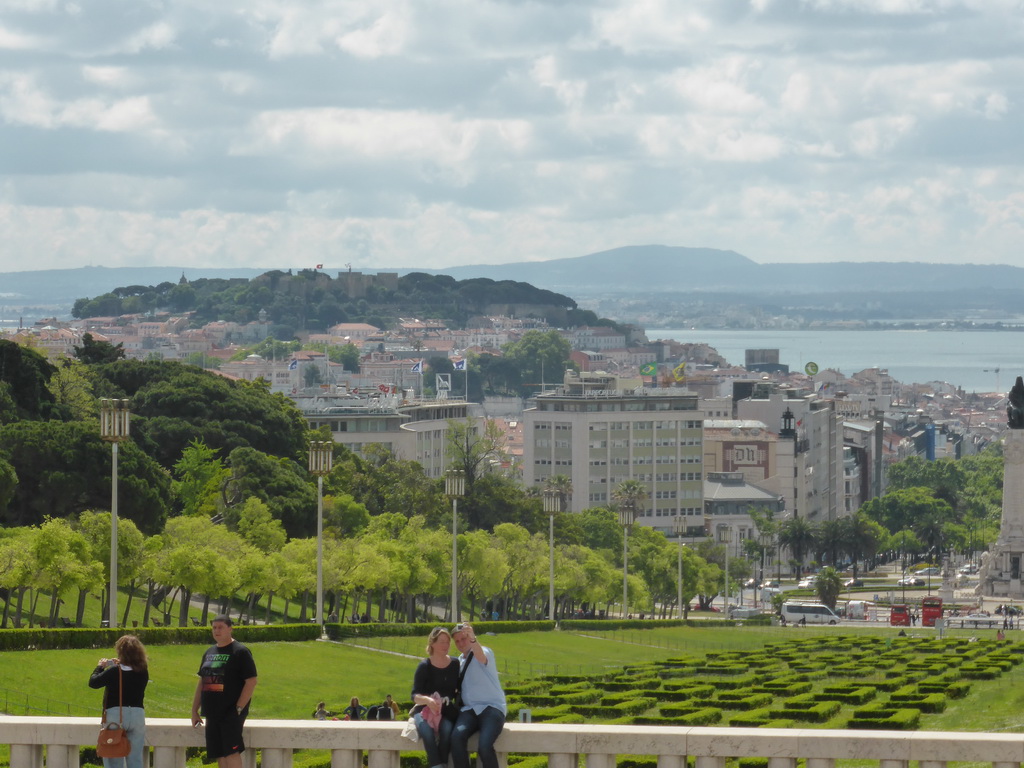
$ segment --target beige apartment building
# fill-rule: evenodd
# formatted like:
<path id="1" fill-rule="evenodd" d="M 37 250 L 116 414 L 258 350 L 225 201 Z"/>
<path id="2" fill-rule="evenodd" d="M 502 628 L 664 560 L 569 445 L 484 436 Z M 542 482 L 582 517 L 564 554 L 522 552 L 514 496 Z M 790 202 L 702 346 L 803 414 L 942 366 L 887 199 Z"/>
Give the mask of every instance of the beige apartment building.
<path id="1" fill-rule="evenodd" d="M 642 481 L 649 495 L 638 514 L 636 522 L 672 534 L 679 516 L 684 526 L 703 530 L 703 475 L 702 420 L 697 395 L 682 389 L 620 388 L 620 380 L 606 374 L 580 374 L 568 371 L 560 388 L 536 396 L 536 405 L 524 412 L 523 470 L 525 487 L 542 488 L 549 477 L 562 474 L 571 478 L 573 490 L 569 511 L 611 505 L 613 490 L 626 479 Z"/>

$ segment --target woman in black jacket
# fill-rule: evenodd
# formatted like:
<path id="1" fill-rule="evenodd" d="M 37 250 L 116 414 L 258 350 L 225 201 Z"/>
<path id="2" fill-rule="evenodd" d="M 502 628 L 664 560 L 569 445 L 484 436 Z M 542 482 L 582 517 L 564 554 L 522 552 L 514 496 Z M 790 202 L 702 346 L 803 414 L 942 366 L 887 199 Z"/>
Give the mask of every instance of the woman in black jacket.
<path id="1" fill-rule="evenodd" d="M 449 655 L 451 636 L 447 629 L 437 626 L 429 635 L 426 651 L 428 656 L 420 662 L 415 672 L 412 690 L 412 697 L 416 712 L 413 716 L 427 756 L 427 763 L 430 768 L 439 768 L 448 764 L 451 732 L 458 714 L 456 703 L 460 667 L 458 659 Z"/>
<path id="2" fill-rule="evenodd" d="M 116 659 L 100 659 L 89 680 L 90 688 L 105 688 L 104 703 L 107 722 L 122 722 L 125 734 L 131 743 L 131 750 L 127 758 L 104 758 L 104 768 L 144 768 L 145 733 L 144 695 L 149 679 L 147 653 L 141 641 L 133 635 L 124 635 L 115 642 Z"/>

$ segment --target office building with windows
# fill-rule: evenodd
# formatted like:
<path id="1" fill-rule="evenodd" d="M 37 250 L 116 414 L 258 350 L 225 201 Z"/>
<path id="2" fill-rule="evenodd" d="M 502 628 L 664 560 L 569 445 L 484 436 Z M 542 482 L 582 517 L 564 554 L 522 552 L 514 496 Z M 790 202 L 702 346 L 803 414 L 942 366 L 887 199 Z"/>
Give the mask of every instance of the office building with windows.
<path id="1" fill-rule="evenodd" d="M 570 477 L 573 490 L 569 510 L 578 512 L 590 507 L 606 507 L 613 504 L 613 492 L 621 482 L 631 479 L 642 482 L 648 495 L 637 514 L 637 523 L 672 534 L 679 516 L 686 527 L 703 530 L 703 476 L 702 417 L 696 394 L 680 388 L 621 387 L 618 378 L 602 373 L 579 373 L 568 371 L 561 388 L 537 395 L 535 406 L 524 411 L 523 469 L 525 486 L 542 489 L 550 476 L 563 475 Z"/>

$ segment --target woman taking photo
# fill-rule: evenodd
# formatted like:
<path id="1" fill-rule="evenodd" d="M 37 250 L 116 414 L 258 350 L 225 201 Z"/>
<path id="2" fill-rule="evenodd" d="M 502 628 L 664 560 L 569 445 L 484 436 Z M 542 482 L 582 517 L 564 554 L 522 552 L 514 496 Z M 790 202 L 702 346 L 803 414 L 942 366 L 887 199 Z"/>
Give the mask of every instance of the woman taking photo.
<path id="1" fill-rule="evenodd" d="M 100 659 L 89 680 L 90 688 L 105 688 L 104 703 L 107 722 L 121 723 L 131 744 L 131 750 L 127 758 L 103 758 L 105 768 L 143 768 L 145 742 L 144 694 L 149 679 L 147 654 L 141 641 L 133 635 L 124 635 L 117 640 L 114 647 L 116 658 Z"/>
<path id="2" fill-rule="evenodd" d="M 420 662 L 415 672 L 412 690 L 412 699 L 415 705 L 414 719 L 426 752 L 428 767 L 435 768 L 446 766 L 449 758 L 451 732 L 458 714 L 455 701 L 459 680 L 459 660 L 449 655 L 451 640 L 450 632 L 442 627 L 436 627 L 430 632 L 426 649 L 427 658 Z"/>

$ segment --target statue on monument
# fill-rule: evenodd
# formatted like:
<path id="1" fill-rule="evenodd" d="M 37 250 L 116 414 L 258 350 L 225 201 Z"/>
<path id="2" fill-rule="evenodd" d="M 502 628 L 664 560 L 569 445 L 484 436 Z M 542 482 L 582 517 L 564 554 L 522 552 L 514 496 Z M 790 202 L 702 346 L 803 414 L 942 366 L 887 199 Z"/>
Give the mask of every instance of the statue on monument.
<path id="1" fill-rule="evenodd" d="M 1015 383 L 1008 394 L 1008 403 L 1007 407 L 1008 425 L 1010 429 L 1024 429 L 1024 377 L 1018 376 Z"/>

